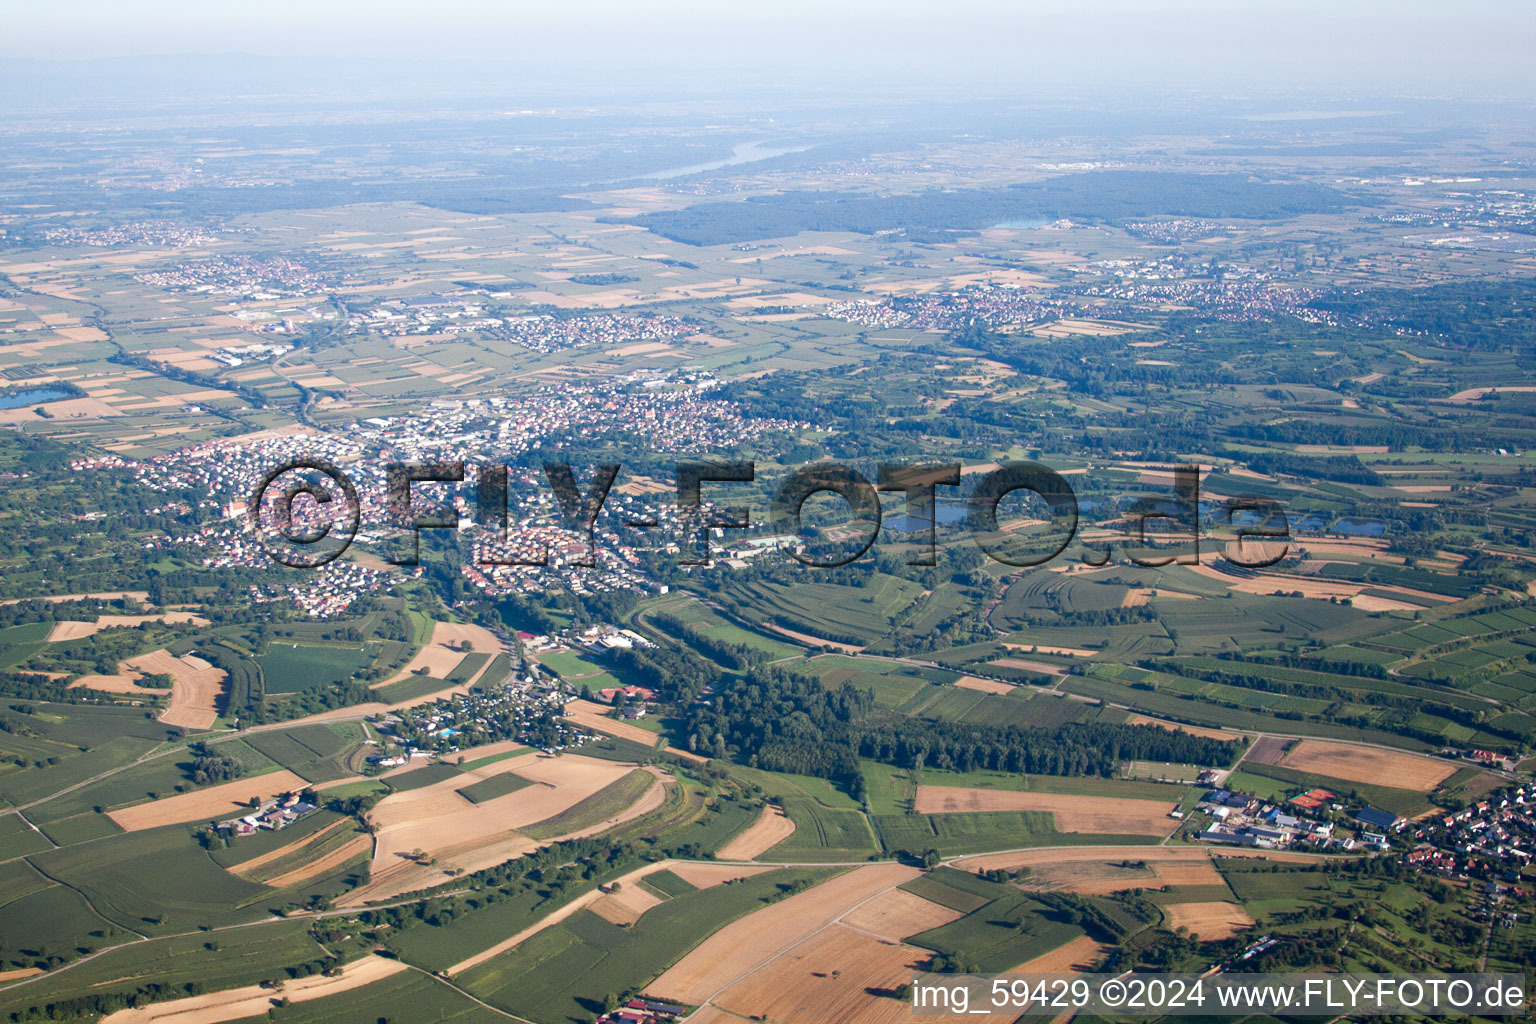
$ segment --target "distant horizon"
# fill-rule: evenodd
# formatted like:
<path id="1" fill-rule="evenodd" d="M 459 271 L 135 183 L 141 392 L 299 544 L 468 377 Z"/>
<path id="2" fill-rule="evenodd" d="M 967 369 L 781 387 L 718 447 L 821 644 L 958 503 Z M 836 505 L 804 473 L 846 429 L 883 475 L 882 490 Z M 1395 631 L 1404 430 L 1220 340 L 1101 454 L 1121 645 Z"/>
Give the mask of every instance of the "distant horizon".
<path id="1" fill-rule="evenodd" d="M 1339 7 L 1311 0 L 1265 11 L 1206 0 L 1135 4 L 1120 0 L 1014 5 L 978 0 L 948 6 L 937 16 L 927 5 L 910 2 L 815 4 L 805 1 L 728 8 L 677 0 L 639 10 L 607 0 L 569 3 L 556 10 L 512 10 L 480 0 L 445 0 L 428 8 L 397 2 L 366 4 L 345 0 L 322 8 L 281 0 L 256 10 L 161 0 L 126 7 L 94 0 L 64 6 L 10 12 L 11 30 L 0 43 L 0 66 L 49 69 L 67 78 L 84 66 L 106 73 L 167 61 L 228 63 L 323 62 L 358 70 L 370 65 L 402 64 L 407 72 L 440 65 L 468 75 L 494 70 L 587 77 L 591 87 L 645 88 L 646 75 L 692 79 L 700 90 L 733 88 L 744 77 L 777 77 L 783 85 L 908 90 L 992 87 L 1049 91 L 1194 90 L 1238 96 L 1275 90 L 1518 99 L 1536 97 L 1536 10 L 1487 0 L 1450 9 L 1420 0 L 1397 3 L 1369 0 Z"/>

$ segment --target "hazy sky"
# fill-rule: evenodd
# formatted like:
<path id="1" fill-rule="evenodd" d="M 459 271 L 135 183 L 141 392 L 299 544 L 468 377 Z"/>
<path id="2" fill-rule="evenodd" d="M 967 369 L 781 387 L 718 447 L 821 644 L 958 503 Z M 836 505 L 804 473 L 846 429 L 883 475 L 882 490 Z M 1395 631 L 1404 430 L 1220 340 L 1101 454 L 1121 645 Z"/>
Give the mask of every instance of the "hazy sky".
<path id="1" fill-rule="evenodd" d="M 93 59 L 138 55 L 242 53 L 307 57 L 366 57 L 492 60 L 527 65 L 574 61 L 619 67 L 738 67 L 816 74 L 870 75 L 879 80 L 967 78 L 1009 82 L 1195 84 L 1239 92 L 1249 86 L 1283 85 L 1444 91 L 1463 89 L 1516 95 L 1536 84 L 1536 4 L 1525 0 L 1283 0 L 1035 0 L 840 1 L 829 0 L 575 0 L 504 4 L 485 0 L 265 0 L 237 3 L 214 0 L 67 0 L 61 4 L 8 2 L 0 58 Z"/>

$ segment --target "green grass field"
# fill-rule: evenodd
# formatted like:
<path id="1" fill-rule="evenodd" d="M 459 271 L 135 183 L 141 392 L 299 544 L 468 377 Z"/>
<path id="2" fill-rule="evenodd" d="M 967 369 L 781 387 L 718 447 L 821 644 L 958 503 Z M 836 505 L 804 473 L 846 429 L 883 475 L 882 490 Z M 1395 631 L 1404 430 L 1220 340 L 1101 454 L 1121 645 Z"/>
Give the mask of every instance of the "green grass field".
<path id="1" fill-rule="evenodd" d="M 908 937 L 907 942 L 962 962 L 966 967 L 989 973 L 1008 970 L 1073 940 L 1083 933 L 1078 927 L 1054 918 L 1045 906 L 1025 894 L 1009 890 L 950 924 Z"/>
<path id="2" fill-rule="evenodd" d="M 636 802 L 656 781 L 655 775 L 637 768 L 599 792 L 557 815 L 521 829 L 523 833 L 534 839 L 549 839 L 590 828 L 623 812 Z"/>
<path id="3" fill-rule="evenodd" d="M 373 661 L 374 654 L 363 644 L 322 643 L 310 641 L 273 640 L 266 651 L 254 659 L 261 667 L 266 693 L 280 695 L 322 688 L 346 681 Z"/>
<path id="4" fill-rule="evenodd" d="M 453 684 L 429 675 L 414 675 L 379 688 L 373 691 L 378 699 L 393 704 L 413 700 L 431 694 L 450 689 Z"/>
<path id="5" fill-rule="evenodd" d="M 801 860 L 863 860 L 879 849 L 876 838 L 865 815 L 857 809 L 840 809 L 829 807 L 809 797 L 783 797 L 780 801 L 787 816 L 797 824 L 795 832 L 764 855 L 762 859 L 782 861 Z"/>
<path id="6" fill-rule="evenodd" d="M 505 1024 L 507 1017 L 477 1004 L 438 979 L 415 972 L 407 971 L 347 993 L 271 1009 L 263 1019 L 281 1024 L 376 1024 L 380 1021 L 431 1021 L 437 1024 Z"/>
<path id="7" fill-rule="evenodd" d="M 264 914 L 263 910 L 244 911 L 237 909 L 268 891 L 225 872 L 194 842 L 185 826 L 167 826 L 35 855 L 33 861 L 46 874 L 88 896 L 96 911 L 120 925 L 148 934 L 177 932 L 205 925 L 226 924 Z"/>
<path id="8" fill-rule="evenodd" d="M 905 852 L 918 856 L 932 848 L 945 857 L 984 851 L 1050 845 L 1063 841 L 1055 826 L 1053 815 L 1047 812 L 961 812 L 936 815 L 874 815 L 872 820 L 882 847 L 887 854 Z"/>
<path id="9" fill-rule="evenodd" d="M 301 921 L 280 921 L 259 927 L 230 930 L 214 936 L 199 933 L 155 939 L 108 952 L 41 983 L 27 984 L 0 991 L 0 1013 L 17 1013 L 35 1005 L 101 993 L 130 993 L 147 984 L 181 986 L 188 980 L 188 961 L 197 961 L 197 980 L 209 990 L 243 986 L 265 977 L 281 976 L 284 967 L 316 959 L 316 946 L 308 934 L 308 924 Z M 89 941 L 99 948 L 133 938 L 130 934 L 112 930 L 106 939 L 92 936 Z M 93 918 L 92 929 L 107 929 L 99 918 Z"/>
<path id="10" fill-rule="evenodd" d="M 502 772 L 457 790 L 459 794 L 474 803 L 483 803 L 517 791 L 533 784 L 527 780 L 511 772 Z"/>

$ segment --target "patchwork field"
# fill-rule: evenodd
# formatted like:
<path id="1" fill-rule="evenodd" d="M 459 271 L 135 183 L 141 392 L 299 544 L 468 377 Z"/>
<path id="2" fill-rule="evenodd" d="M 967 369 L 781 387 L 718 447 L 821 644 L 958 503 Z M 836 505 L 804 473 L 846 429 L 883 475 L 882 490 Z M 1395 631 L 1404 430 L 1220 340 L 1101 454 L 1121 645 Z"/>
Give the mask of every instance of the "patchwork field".
<path id="1" fill-rule="evenodd" d="M 588 909 L 610 923 L 632 926 L 648 911 L 667 902 L 666 892 L 675 892 L 678 888 L 702 890 L 775 870 L 769 867 L 748 867 L 692 862 L 659 861 L 627 873 L 605 887 L 607 892 L 595 888 L 586 892 L 520 931 L 447 968 L 447 975 L 458 975 L 494 959 Z M 668 876 L 676 876 L 671 885 L 666 885 L 660 880 Z M 655 884 L 641 884 L 642 879 L 657 878 Z"/>
<path id="2" fill-rule="evenodd" d="M 348 905 L 381 899 L 440 881 L 449 867 L 471 872 L 516 857 L 540 844 L 518 830 L 557 817 L 632 773 L 634 765 L 568 754 L 558 757 L 539 756 L 511 758 L 454 774 L 439 782 L 387 796 L 369 814 L 376 829 L 370 884 L 348 895 Z M 534 784 L 479 803 L 466 799 L 458 790 L 509 771 Z"/>
<path id="3" fill-rule="evenodd" d="M 372 840 L 367 835 L 358 835 L 350 838 L 314 858 L 287 871 L 262 879 L 263 883 L 277 889 L 284 889 L 320 878 L 332 871 L 338 869 L 350 861 L 367 853 L 372 847 Z"/>
<path id="4" fill-rule="evenodd" d="M 622 885 L 616 890 L 602 895 L 592 902 L 590 909 L 599 916 L 614 924 L 625 926 L 633 925 L 647 911 L 664 902 L 663 898 L 638 885 Z"/>
<path id="5" fill-rule="evenodd" d="M 231 865 L 229 869 L 234 873 L 248 876 L 256 873 L 263 867 L 293 854 L 307 845 L 343 828 L 349 823 L 344 819 L 332 823 L 321 830 L 297 838 L 292 842 L 249 859 Z"/>
<path id="6" fill-rule="evenodd" d="M 1058 831 L 1079 833 L 1169 835 L 1177 823 L 1168 816 L 1173 804 L 1139 799 L 921 785 L 915 790 L 914 811 L 919 814 L 939 814 L 963 812 L 1039 811 L 1052 813 Z"/>
<path id="7" fill-rule="evenodd" d="M 477 625 L 460 623 L 435 622 L 430 639 L 398 673 L 371 687 L 376 689 L 421 675 L 439 679 L 447 679 L 468 653 L 485 654 L 493 657 L 506 652 L 504 646 L 489 630 Z M 465 685 L 475 682 L 476 677 L 465 681 Z"/>
<path id="8" fill-rule="evenodd" d="M 579 912 L 609 898 L 610 894 L 594 888 L 545 916 L 534 924 L 451 966 L 444 973 L 451 976 L 460 974 L 493 959 L 510 950 L 514 949 L 530 938 L 566 920 Z M 670 862 L 662 861 L 632 871 L 615 880 L 609 887 L 616 883 L 622 889 L 640 889 L 638 882 L 645 877 L 666 870 L 671 866 Z M 659 898 L 648 895 L 639 898 L 651 900 L 644 910 L 663 902 Z M 631 919 L 631 923 L 641 915 L 637 912 Z"/>
<path id="9" fill-rule="evenodd" d="M 1436 824 L 1429 808 L 1474 806 L 1512 779 L 1435 749 L 1525 758 L 1536 744 L 1536 506 L 1529 486 L 1536 391 L 1505 385 L 1530 370 L 1533 247 L 1462 248 L 1465 216 L 1530 225 L 1529 130 L 1463 150 L 1466 127 L 1375 122 L 1360 149 L 1334 109 L 1296 118 L 1179 108 L 1178 132 L 1120 146 L 1005 132 L 1008 111 L 906 118 L 878 138 L 835 139 L 835 124 L 773 130 L 806 146 L 739 167 L 730 117 L 690 127 L 682 106 L 582 140 L 543 99 L 492 135 L 361 108 L 269 125 L 202 119 L 169 135 L 13 133 L 12 178 L 41 177 L 1 218 L 0 399 L 52 384 L 68 399 L 0 411 L 14 550 L 6 559 L 0 738 L 0 1020 L 96 1019 L 115 1024 L 586 1024 L 638 992 L 696 1007 L 691 1024 L 899 1024 L 912 1015 L 896 990 L 924 967 L 992 973 L 1206 967 L 1230 952 L 1167 939 L 1160 927 L 1239 945 L 1266 933 L 1338 970 L 1515 968 L 1533 957 L 1529 894 L 1503 894 L 1514 921 L 1488 923 L 1489 894 L 1369 858 L 1173 843 L 1202 774 L 1275 803 L 1319 784 L 1426 826 L 1393 844 L 1514 863 L 1508 845 L 1474 853 L 1480 823 Z M 1010 565 L 971 544 L 973 486 L 940 497 L 931 520 L 947 558 L 923 567 L 923 518 L 886 483 L 884 525 L 862 563 L 808 574 L 784 557 L 784 520 L 755 513 L 752 532 L 710 534 L 722 564 L 676 571 L 663 533 L 613 533 L 675 504 L 673 452 L 731 452 L 764 468 L 748 489 L 709 484 L 710 500 L 766 500 L 799 464 L 885 448 L 913 462 L 962 462 L 965 482 L 1026 459 L 1055 465 L 1080 494 L 1078 544 L 1048 567 Z M 239 519 L 247 472 L 292 441 L 374 481 L 385 459 L 512 452 L 507 503 L 518 552 L 547 540 L 562 556 L 544 572 L 469 563 L 482 536 L 432 534 L 420 569 L 390 565 L 374 533 L 334 567 L 303 575 L 264 565 Z M 1233 565 L 1212 540 L 1205 565 L 1141 565 L 1131 545 L 1174 553 L 1173 463 L 1198 463 L 1210 525 L 1256 523 L 1226 497 L 1274 500 L 1296 531 L 1288 544 L 1231 543 L 1225 554 L 1290 553 L 1262 572 Z M 510 678 L 525 653 L 569 688 L 654 685 L 655 714 L 629 721 L 590 700 L 486 699 L 460 719 L 394 724 L 384 712 Z M 615 547 L 584 571 L 538 454 L 624 464 L 602 533 Z M 199 831 L 269 795 L 311 786 L 338 800 L 288 829 L 223 843 Z M 1001 513 L 1000 539 L 1017 550 L 1048 541 L 1062 507 L 1018 493 Z M 798 523 L 808 548 L 860 542 L 862 534 L 826 492 Z M 434 745 L 517 735 L 362 778 L 366 755 Z M 136 603 L 43 606 L 60 578 L 82 592 L 146 586 Z M 657 642 L 595 654 L 575 639 L 613 624 Z M 477 514 L 470 485 L 419 494 Z M 1460 163 L 1484 178 L 1424 180 L 1419 172 Z M 598 742 L 552 755 L 568 725 Z M 72 202 L 103 187 L 125 213 Z"/>

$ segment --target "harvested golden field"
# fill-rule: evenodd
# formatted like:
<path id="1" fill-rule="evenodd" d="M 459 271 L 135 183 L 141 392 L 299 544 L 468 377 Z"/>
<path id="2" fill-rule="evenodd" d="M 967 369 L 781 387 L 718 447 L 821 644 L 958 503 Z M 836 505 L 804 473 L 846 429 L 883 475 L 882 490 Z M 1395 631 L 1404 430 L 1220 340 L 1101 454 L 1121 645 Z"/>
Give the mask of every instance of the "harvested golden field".
<path id="1" fill-rule="evenodd" d="M 842 919 L 843 924 L 891 941 L 901 941 L 907 937 L 946 924 L 963 916 L 961 912 L 941 905 L 900 889 L 893 889 L 875 897 L 850 911 Z"/>
<path id="2" fill-rule="evenodd" d="M 450 646 L 468 644 L 471 651 L 479 653 L 496 654 L 505 653 L 505 647 L 490 630 L 478 625 L 466 623 L 452 623 L 440 622 L 435 624 L 431 643 Z"/>
<path id="3" fill-rule="evenodd" d="M 998 680 L 982 679 L 971 676 L 963 676 L 953 683 L 959 687 L 994 694 L 1006 694 L 1015 688 L 1013 684 L 1008 683 Z"/>
<path id="4" fill-rule="evenodd" d="M 368 852 L 372 845 L 371 836 L 358 835 L 340 847 L 299 867 L 268 879 L 263 883 L 276 889 L 281 889 L 318 878 L 340 867 L 349 861 Z"/>
<path id="5" fill-rule="evenodd" d="M 637 921 L 648 910 L 662 903 L 663 899 L 637 884 L 625 885 L 619 882 L 619 889 L 600 896 L 590 907 L 593 912 L 614 924 L 630 925 Z"/>
<path id="6" fill-rule="evenodd" d="M 1065 973 L 1089 971 L 1112 948 L 1083 935 L 1047 953 L 1029 960 L 1013 969 L 1012 973 Z"/>
<path id="7" fill-rule="evenodd" d="M 761 968 L 749 974 L 711 1000 L 719 1008 L 745 1018 L 813 1024 L 893 1024 L 911 1019 L 911 1008 L 905 1001 L 872 997 L 868 989 L 891 989 L 914 976 L 931 954 L 915 947 L 876 939 L 841 925 L 833 925 L 800 943 Z M 995 1019 L 1013 1021 L 1012 1014 Z"/>
<path id="8" fill-rule="evenodd" d="M 739 1024 L 742 1018 L 711 1006 L 704 1006 L 688 1017 L 688 1024 Z"/>
<path id="9" fill-rule="evenodd" d="M 1229 588 L 1235 592 L 1257 595 L 1292 594 L 1298 593 L 1307 598 L 1326 600 L 1332 598 L 1351 598 L 1365 588 L 1363 584 L 1351 583 L 1296 576 L 1256 575 L 1229 582 Z"/>
<path id="10" fill-rule="evenodd" d="M 1171 930 L 1181 927 L 1207 941 L 1227 938 L 1256 924 L 1239 904 L 1225 902 L 1168 904 L 1162 907 L 1165 917 L 1165 926 Z"/>
<path id="11" fill-rule="evenodd" d="M 188 654 L 177 660 L 189 666 L 191 670 L 176 678 L 169 708 L 158 717 L 161 722 L 190 729 L 210 729 L 217 720 L 217 707 L 227 673 L 192 655 Z"/>
<path id="12" fill-rule="evenodd" d="M 988 662 L 987 665 L 1035 672 L 1046 675 L 1061 676 L 1067 674 L 1061 666 L 1048 663 L 1012 658 L 1001 658 Z"/>
<path id="13" fill-rule="evenodd" d="M 565 705 L 564 716 L 582 727 L 650 747 L 654 747 L 658 739 L 658 735 L 630 722 L 609 717 L 607 713 L 610 709 L 604 705 L 578 698 Z"/>
<path id="14" fill-rule="evenodd" d="M 1308 739 L 1297 742 L 1280 762 L 1283 767 L 1347 780 L 1428 792 L 1434 789 L 1457 770 L 1456 766 L 1429 758 L 1398 751 Z"/>
<path id="15" fill-rule="evenodd" d="M 433 644 L 428 644 L 418 651 L 408 664 L 394 675 L 385 680 L 372 684 L 371 688 L 376 689 L 389 684 L 418 675 L 425 675 L 440 679 L 450 674 L 463 658 L 463 653 Z"/>
<path id="16" fill-rule="evenodd" d="M 348 905 L 385 898 L 443 880 L 446 868 L 475 871 L 514 858 L 540 845 L 516 830 L 564 812 L 630 773 L 635 766 L 569 754 L 558 757 L 542 756 L 511 758 L 461 773 L 429 786 L 388 795 L 369 814 L 376 831 L 370 884 L 346 896 Z M 537 784 L 476 804 L 456 792 L 469 785 L 508 771 Z"/>
<path id="17" fill-rule="evenodd" d="M 1444 401 L 1453 402 L 1466 402 L 1479 400 L 1491 394 L 1529 392 L 1536 391 L 1536 387 L 1524 386 L 1498 386 L 1496 387 L 1483 387 L 1466 389 L 1456 393 Z"/>
<path id="18" fill-rule="evenodd" d="M 1141 856 L 1107 857 L 1095 860 L 1063 860 L 1035 865 L 1023 884 L 1030 888 L 1067 891 L 1088 895 L 1101 895 L 1132 889 L 1150 889 L 1173 885 L 1223 885 L 1224 880 L 1208 857 L 1182 859 L 1159 856 L 1165 851 L 1161 848 L 1150 848 L 1148 853 Z"/>
<path id="19" fill-rule="evenodd" d="M 93 622 L 70 620 L 60 620 L 55 622 L 45 640 L 55 642 L 82 639 L 108 628 L 129 628 L 138 626 L 145 622 L 188 623 L 198 626 L 209 626 L 209 620 L 187 611 L 172 611 L 157 615 L 101 615 Z"/>
<path id="20" fill-rule="evenodd" d="M 776 805 L 767 805 L 753 824 L 719 850 L 716 855 L 719 860 L 753 860 L 794 833 L 797 825 Z"/>
<path id="21" fill-rule="evenodd" d="M 1174 805 L 1167 802 L 1137 799 L 919 785 L 916 792 L 913 811 L 920 814 L 989 811 L 1046 811 L 1054 816 L 1058 831 L 1079 833 L 1169 835 L 1178 823 L 1167 815 Z"/>
<path id="22" fill-rule="evenodd" d="M 729 924 L 712 935 L 645 989 L 656 998 L 700 1005 L 717 992 L 828 925 L 869 898 L 918 876 L 918 869 L 893 863 L 857 867 L 808 890 L 780 901 Z"/>
<path id="23" fill-rule="evenodd" d="M 856 645 L 828 640 L 786 628 L 773 623 L 763 622 L 758 625 L 800 642 L 812 648 L 826 647 L 848 654 L 857 654 L 863 651 L 865 647 Z"/>
<path id="24" fill-rule="evenodd" d="M 167 690 L 140 686 L 137 679 L 142 678 L 136 674 L 120 673 L 113 675 L 83 675 L 68 684 L 68 689 L 87 688 L 110 693 L 123 693 L 144 695 L 150 697 L 167 695 Z"/>
<path id="25" fill-rule="evenodd" d="M 1352 606 L 1366 612 L 1407 611 L 1413 612 L 1420 610 L 1420 606 L 1409 602 L 1360 593 L 1350 598 L 1348 603 Z"/>
<path id="26" fill-rule="evenodd" d="M 1033 653 L 1075 657 L 1093 657 L 1099 652 L 1094 650 L 1078 648 L 1044 645 L 1009 643 L 1004 643 L 1004 647 L 1011 650 Z"/>
<path id="27" fill-rule="evenodd" d="M 171 824 L 228 819 L 249 811 L 253 797 L 263 799 L 304 789 L 310 785 L 302 778 L 287 769 L 250 777 L 108 812 L 107 816 L 126 831 L 132 832 Z"/>
<path id="28" fill-rule="evenodd" d="M 1211 862 L 1183 861 L 1152 861 L 1151 866 L 1161 883 L 1172 886 L 1224 885 L 1224 879 Z"/>
<path id="29" fill-rule="evenodd" d="M 368 956 L 344 966 L 336 977 L 317 975 L 279 982 L 274 989 L 255 985 L 215 992 L 118 1011 L 102 1019 L 102 1024 L 153 1024 L 164 1021 L 174 1024 L 213 1024 L 250 1018 L 265 1018 L 275 999 L 285 998 L 293 1004 L 334 995 L 383 980 L 408 968 L 402 961 L 375 956 Z"/>
<path id="30" fill-rule="evenodd" d="M 64 420 L 113 417 L 122 415 L 121 411 L 103 400 L 86 397 L 56 401 L 48 404 L 50 416 L 57 420 Z M 0 423 L 9 424 L 36 422 L 39 409 L 44 408 L 40 405 L 0 410 Z M 24 347 L 34 354 L 37 349 L 49 346 L 34 343 Z M 24 346 L 16 346 L 10 350 L 12 355 L 20 355 Z"/>
<path id="31" fill-rule="evenodd" d="M 192 655 L 177 657 L 162 649 L 122 661 L 120 668 L 125 675 L 129 670 L 143 675 L 164 674 L 172 676 L 173 684 L 170 707 L 158 717 L 162 723 L 190 729 L 209 729 L 217 719 L 217 704 L 226 676 L 225 672 Z"/>
<path id="32" fill-rule="evenodd" d="M 1213 728 L 1190 725 L 1184 723 L 1172 722 L 1133 713 L 1127 717 L 1127 724 L 1156 726 L 1174 731 L 1184 732 L 1191 735 L 1226 741 L 1247 739 L 1246 735 Z"/>
<path id="33" fill-rule="evenodd" d="M 1321 600 L 1333 599 L 1352 600 L 1369 589 L 1442 603 L 1453 603 L 1457 597 L 1388 584 L 1376 585 L 1291 574 L 1258 573 L 1240 577 L 1232 575 L 1213 565 L 1187 565 L 1188 571 L 1224 583 L 1232 591 L 1260 596 L 1298 594 L 1306 598 Z M 1340 548 L 1363 559 L 1401 562 L 1402 556 L 1382 555 L 1367 547 L 1355 547 L 1343 543 L 1329 544 L 1307 542 L 1301 549 L 1309 556 L 1327 552 L 1328 548 Z M 1228 544 L 1228 558 L 1253 559 L 1253 551 L 1237 552 Z M 1365 595 L 1367 604 L 1393 599 Z M 1417 610 L 1420 606 L 1401 601 L 1405 610 Z M 1251 549 L 1257 541 L 1247 545 Z"/>
<path id="34" fill-rule="evenodd" d="M 977 855 L 960 858 L 952 862 L 956 868 L 980 874 L 988 870 L 1012 870 L 1028 866 L 1033 871 L 1045 870 L 1054 865 L 1078 864 L 1088 862 L 1146 861 L 1155 866 L 1154 871 L 1171 870 L 1174 864 L 1211 864 L 1214 851 L 1201 847 L 1121 846 L 1117 847 L 1062 847 Z M 1253 858 L 1281 863 L 1314 863 L 1329 858 L 1319 855 L 1280 851 L 1231 848 L 1219 850 L 1219 858 L 1236 857 Z"/>
<path id="35" fill-rule="evenodd" d="M 1039 337 L 1060 338 L 1075 336 L 1106 337 L 1146 329 L 1147 325 L 1143 325 L 1103 320 L 1081 319 L 1070 318 L 1057 320 L 1049 324 L 1032 329 L 1029 333 Z"/>
<path id="36" fill-rule="evenodd" d="M 775 865 L 748 866 L 717 863 L 693 862 L 675 862 L 670 865 L 670 870 L 685 881 L 701 889 L 707 888 L 777 869 Z"/>
<path id="37" fill-rule="evenodd" d="M 513 752 L 518 750 L 531 749 L 514 740 L 502 740 L 473 747 L 461 749 L 454 757 L 454 761 L 472 762 L 479 759 Z"/>

